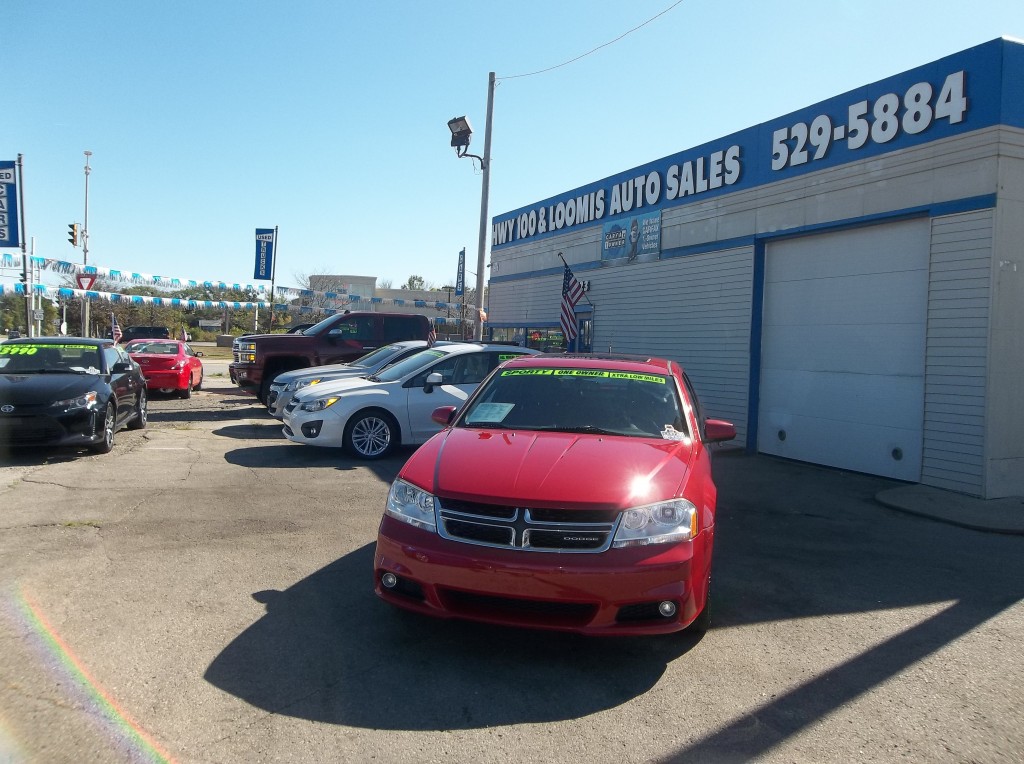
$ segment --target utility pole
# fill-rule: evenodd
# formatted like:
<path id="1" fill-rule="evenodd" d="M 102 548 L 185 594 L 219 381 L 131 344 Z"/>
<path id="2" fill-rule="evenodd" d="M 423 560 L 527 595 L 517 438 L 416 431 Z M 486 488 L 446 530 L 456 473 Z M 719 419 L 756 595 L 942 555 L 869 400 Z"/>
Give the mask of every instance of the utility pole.
<path id="1" fill-rule="evenodd" d="M 84 153 L 86 160 L 84 171 L 85 173 L 85 200 L 84 223 L 82 235 L 83 255 L 83 265 L 88 265 L 88 240 L 89 236 L 88 229 L 89 196 L 88 192 L 89 186 L 89 177 L 90 173 L 89 158 L 93 155 L 91 151 L 86 150 Z M 82 301 L 82 336 L 86 337 L 90 336 L 88 328 L 89 322 L 89 308 L 87 296 L 83 295 Z"/>

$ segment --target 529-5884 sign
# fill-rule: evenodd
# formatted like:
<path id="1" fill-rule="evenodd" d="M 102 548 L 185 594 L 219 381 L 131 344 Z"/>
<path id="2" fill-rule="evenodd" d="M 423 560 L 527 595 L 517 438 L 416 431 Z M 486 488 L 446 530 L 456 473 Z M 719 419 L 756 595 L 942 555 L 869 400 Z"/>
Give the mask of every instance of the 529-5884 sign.
<path id="1" fill-rule="evenodd" d="M 834 143 L 845 140 L 847 148 L 854 151 L 870 143 L 884 144 L 896 138 L 901 131 L 911 135 L 923 132 L 937 120 L 947 119 L 951 125 L 961 122 L 967 112 L 968 102 L 965 92 L 965 72 L 961 70 L 948 75 L 934 100 L 935 90 L 930 82 L 913 83 L 903 94 L 888 92 L 872 102 L 862 100 L 849 105 L 845 123 L 835 125 L 828 114 L 817 115 L 809 124 L 802 122 L 774 131 L 772 145 L 773 152 L 771 168 L 777 171 L 825 158 Z"/>

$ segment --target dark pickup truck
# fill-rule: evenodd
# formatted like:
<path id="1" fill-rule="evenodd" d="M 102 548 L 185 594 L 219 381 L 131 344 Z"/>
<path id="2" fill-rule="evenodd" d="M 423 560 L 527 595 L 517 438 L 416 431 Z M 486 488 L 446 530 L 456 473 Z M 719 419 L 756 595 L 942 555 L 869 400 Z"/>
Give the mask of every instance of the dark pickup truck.
<path id="1" fill-rule="evenodd" d="M 431 329 L 430 321 L 425 315 L 392 313 L 362 312 L 347 312 L 331 316 L 300 333 L 249 335 L 234 339 L 232 346 L 232 361 L 229 366 L 231 381 L 244 389 L 256 393 L 261 402 L 265 402 L 271 382 L 279 374 L 301 368 L 347 362 L 360 357 L 382 346 L 401 340 L 426 340 Z"/>

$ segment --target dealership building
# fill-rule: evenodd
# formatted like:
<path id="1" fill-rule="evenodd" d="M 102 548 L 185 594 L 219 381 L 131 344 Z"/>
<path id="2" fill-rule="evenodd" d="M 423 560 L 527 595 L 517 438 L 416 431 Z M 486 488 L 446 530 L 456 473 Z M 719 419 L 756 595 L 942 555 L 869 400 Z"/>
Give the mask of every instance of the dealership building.
<path id="1" fill-rule="evenodd" d="M 708 415 L 733 421 L 747 450 L 934 486 L 991 499 L 1024 493 L 1024 43 L 997 39 L 753 127 L 493 218 L 487 323 L 493 338 L 550 348 L 564 347 L 559 322 L 564 260 L 588 290 L 575 309 L 580 333 L 576 350 L 650 354 L 678 360 L 692 379 Z"/>

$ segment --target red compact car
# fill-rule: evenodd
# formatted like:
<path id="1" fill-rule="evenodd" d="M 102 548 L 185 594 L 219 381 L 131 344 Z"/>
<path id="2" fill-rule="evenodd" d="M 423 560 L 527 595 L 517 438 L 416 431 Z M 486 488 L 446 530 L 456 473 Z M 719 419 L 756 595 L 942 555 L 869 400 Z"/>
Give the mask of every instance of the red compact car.
<path id="1" fill-rule="evenodd" d="M 131 340 L 125 346 L 125 350 L 140 366 L 146 380 L 147 388 L 165 393 L 177 392 L 181 398 L 190 398 L 193 391 L 201 388 L 203 378 L 202 353 L 193 351 L 187 343 L 175 340 L 157 339 Z"/>
<path id="2" fill-rule="evenodd" d="M 677 363 L 658 359 L 617 356 L 538 355 L 521 357 L 498 366 L 459 412 L 449 406 L 434 411 L 435 420 L 448 426 L 413 453 L 392 485 L 378 535 L 374 562 L 376 594 L 390 603 L 422 614 L 602 635 L 648 634 L 707 628 L 717 489 L 712 479 L 710 444 L 736 437 L 733 424 L 705 418 L 691 384 Z"/>

